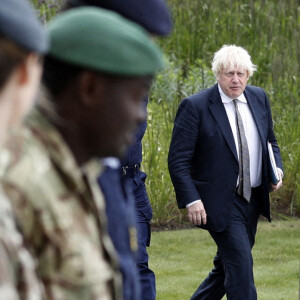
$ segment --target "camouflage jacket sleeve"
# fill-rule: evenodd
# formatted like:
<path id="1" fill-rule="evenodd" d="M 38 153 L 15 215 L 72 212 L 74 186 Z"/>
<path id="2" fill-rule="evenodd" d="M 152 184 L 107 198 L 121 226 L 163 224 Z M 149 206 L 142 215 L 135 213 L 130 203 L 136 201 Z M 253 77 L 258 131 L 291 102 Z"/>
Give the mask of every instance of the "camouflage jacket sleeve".
<path id="1" fill-rule="evenodd" d="M 32 257 L 24 246 L 21 234 L 17 231 L 11 206 L 8 200 L 0 189 L 0 271 L 0 300 L 40 300 L 44 299 L 42 286 L 36 275 L 34 262 Z"/>

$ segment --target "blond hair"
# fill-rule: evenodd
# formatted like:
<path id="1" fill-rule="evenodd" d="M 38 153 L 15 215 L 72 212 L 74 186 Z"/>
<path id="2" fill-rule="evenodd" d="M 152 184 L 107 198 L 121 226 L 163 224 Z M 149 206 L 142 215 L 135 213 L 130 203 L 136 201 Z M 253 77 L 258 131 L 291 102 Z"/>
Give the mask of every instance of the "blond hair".
<path id="1" fill-rule="evenodd" d="M 257 69 L 257 66 L 252 63 L 250 54 L 244 48 L 234 45 L 225 45 L 215 53 L 212 63 L 212 70 L 217 78 L 224 69 L 230 68 L 238 68 L 246 71 L 249 79 Z"/>

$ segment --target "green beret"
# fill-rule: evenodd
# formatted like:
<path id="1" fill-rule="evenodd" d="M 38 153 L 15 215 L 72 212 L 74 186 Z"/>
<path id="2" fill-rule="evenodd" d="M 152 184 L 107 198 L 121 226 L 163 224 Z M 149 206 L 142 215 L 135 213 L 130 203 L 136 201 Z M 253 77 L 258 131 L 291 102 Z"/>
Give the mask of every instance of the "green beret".
<path id="1" fill-rule="evenodd" d="M 152 41 L 148 33 L 138 25 L 111 11 L 94 7 L 85 7 L 72 9 L 58 16 L 49 24 L 48 29 L 51 39 L 50 55 L 56 58 L 71 64 L 112 74 L 135 76 L 152 75 L 163 67 L 163 56 L 161 51 L 157 45 Z"/>

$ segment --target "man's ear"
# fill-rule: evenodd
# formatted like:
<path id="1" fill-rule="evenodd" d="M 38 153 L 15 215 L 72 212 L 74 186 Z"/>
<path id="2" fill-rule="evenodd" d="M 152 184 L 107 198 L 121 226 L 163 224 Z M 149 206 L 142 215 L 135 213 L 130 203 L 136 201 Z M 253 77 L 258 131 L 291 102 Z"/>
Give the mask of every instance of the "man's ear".
<path id="1" fill-rule="evenodd" d="M 40 59 L 38 55 L 33 53 L 32 53 L 27 56 L 27 58 L 17 67 L 16 71 L 18 74 L 18 82 L 20 86 L 25 85 L 27 84 L 30 79 L 31 73 L 32 68 L 35 63 Z"/>
<path id="2" fill-rule="evenodd" d="M 104 89 L 104 83 L 100 76 L 93 72 L 89 71 L 84 71 L 79 75 L 78 80 L 78 90 L 80 98 L 81 104 L 84 106 L 94 106 L 96 102 L 99 103 L 103 97 L 102 97 Z"/>
<path id="3" fill-rule="evenodd" d="M 16 71 L 18 75 L 18 83 L 21 85 L 23 85 L 27 83 L 29 78 L 28 65 L 27 67 L 26 61 L 18 66 Z"/>

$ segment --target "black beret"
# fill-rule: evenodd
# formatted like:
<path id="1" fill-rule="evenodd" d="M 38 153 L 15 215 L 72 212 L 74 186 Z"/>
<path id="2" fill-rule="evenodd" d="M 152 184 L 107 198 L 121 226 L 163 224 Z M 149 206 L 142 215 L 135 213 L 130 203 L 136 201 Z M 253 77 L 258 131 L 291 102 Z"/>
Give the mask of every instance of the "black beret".
<path id="1" fill-rule="evenodd" d="M 165 36 L 171 33 L 172 27 L 172 22 L 171 15 L 167 6 L 164 0 L 68 0 L 68 2 L 76 6 L 90 5 L 108 9 L 117 12 L 125 17 L 137 23 L 142 26 L 150 33 L 156 35 Z"/>
<path id="2" fill-rule="evenodd" d="M 48 51 L 49 43 L 46 31 L 44 27 L 35 14 L 31 5 L 27 0 L 0 0 L 0 33 L 14 42 L 18 45 L 23 47 L 31 51 L 37 52 L 43 54 Z"/>

